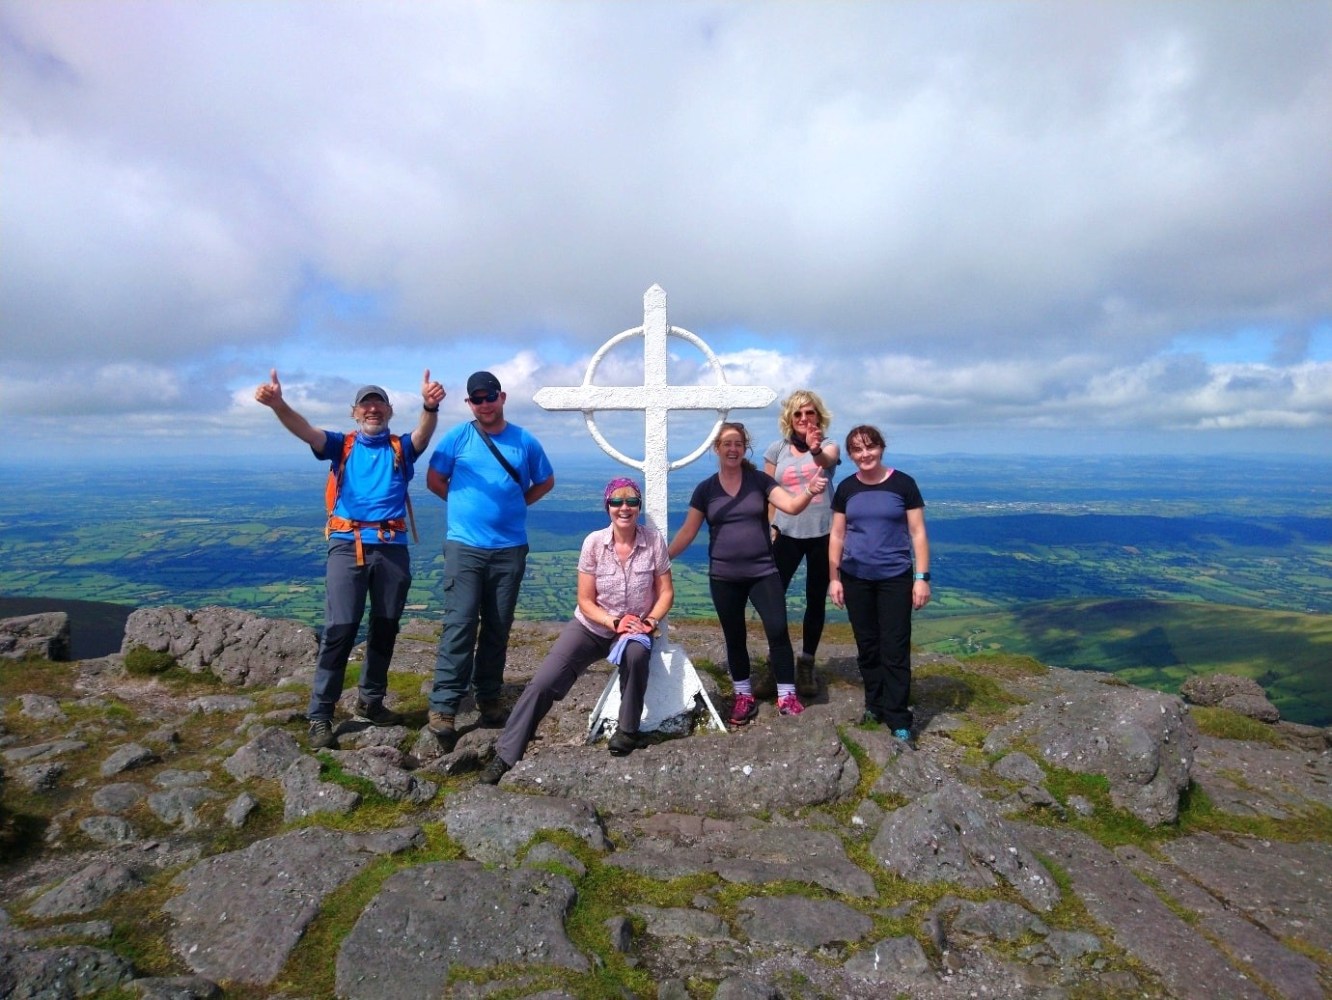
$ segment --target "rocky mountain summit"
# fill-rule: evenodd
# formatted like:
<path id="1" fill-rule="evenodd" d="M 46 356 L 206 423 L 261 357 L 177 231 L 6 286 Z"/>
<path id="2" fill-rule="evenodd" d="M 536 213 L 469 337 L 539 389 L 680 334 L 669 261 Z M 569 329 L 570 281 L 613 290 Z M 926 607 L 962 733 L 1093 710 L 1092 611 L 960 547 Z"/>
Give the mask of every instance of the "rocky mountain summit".
<path id="1" fill-rule="evenodd" d="M 771 703 L 742 731 L 665 738 L 622 759 L 586 742 L 588 718 L 611 668 L 591 670 L 544 722 L 526 756 L 494 788 L 475 781 L 498 736 L 465 711 L 457 748 L 445 755 L 423 726 L 437 624 L 405 622 L 388 698 L 408 725 L 376 729 L 341 716 L 338 751 L 307 752 L 303 711 L 318 641 L 310 628 L 224 609 L 152 608 L 131 614 L 120 655 L 63 662 L 69 628 L 57 613 L 0 623 L 0 997 L 684 998 L 1320 998 L 1332 993 L 1332 761 L 1327 730 L 1282 723 L 1257 686 L 1241 678 L 1199 678 L 1179 698 L 1014 657 L 916 658 L 913 696 L 918 725 L 911 746 L 859 722 L 863 701 L 848 633 L 831 629 L 820 655 L 822 691 L 799 717 L 779 717 Z M 688 651 L 720 709 L 727 686 L 716 624 L 681 621 L 670 635 Z M 514 699 L 554 639 L 558 623 L 519 623 L 511 647 L 505 698 Z"/>

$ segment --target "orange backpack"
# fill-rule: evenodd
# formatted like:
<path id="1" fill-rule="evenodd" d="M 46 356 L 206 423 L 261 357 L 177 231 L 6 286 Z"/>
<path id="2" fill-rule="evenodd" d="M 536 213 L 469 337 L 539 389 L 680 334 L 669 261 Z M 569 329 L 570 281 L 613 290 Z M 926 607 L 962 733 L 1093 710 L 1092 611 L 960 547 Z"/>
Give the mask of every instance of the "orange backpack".
<path id="1" fill-rule="evenodd" d="M 331 468 L 326 484 L 325 501 L 328 518 L 325 530 L 326 540 L 334 532 L 351 532 L 354 536 L 358 565 L 364 565 L 364 554 L 361 529 L 367 527 L 375 528 L 381 541 L 391 542 L 394 532 L 404 532 L 408 524 L 401 518 L 378 521 L 360 521 L 338 516 L 333 513 L 341 490 L 342 480 L 351 453 L 356 441 L 356 430 L 345 434 L 341 458 L 336 471 Z M 390 441 L 394 454 L 394 470 L 401 472 L 404 460 L 400 435 L 390 435 Z M 419 542 L 410 495 L 404 496 L 413 542 Z"/>

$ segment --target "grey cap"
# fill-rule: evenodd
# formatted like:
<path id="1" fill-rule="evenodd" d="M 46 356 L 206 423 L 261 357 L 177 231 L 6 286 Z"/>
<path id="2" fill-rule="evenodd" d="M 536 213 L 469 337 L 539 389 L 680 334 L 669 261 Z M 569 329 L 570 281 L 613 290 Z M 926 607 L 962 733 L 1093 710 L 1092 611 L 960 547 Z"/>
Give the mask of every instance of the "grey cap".
<path id="1" fill-rule="evenodd" d="M 365 385 L 358 389 L 355 396 L 353 405 L 360 405 L 368 396 L 377 395 L 387 404 L 391 405 L 387 392 L 382 388 L 376 385 L 370 384 Z"/>

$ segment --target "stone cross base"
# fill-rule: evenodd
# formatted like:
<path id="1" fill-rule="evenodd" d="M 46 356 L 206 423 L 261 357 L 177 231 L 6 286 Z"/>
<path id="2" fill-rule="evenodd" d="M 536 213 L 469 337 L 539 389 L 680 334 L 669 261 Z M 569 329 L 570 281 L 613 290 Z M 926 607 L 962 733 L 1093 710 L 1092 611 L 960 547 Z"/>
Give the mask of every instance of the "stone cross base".
<path id="1" fill-rule="evenodd" d="M 655 643 L 651 652 L 649 680 L 639 732 L 687 733 L 692 726 L 699 698 L 703 702 L 713 726 L 724 733 L 726 728 L 710 699 L 695 668 L 682 647 L 669 641 Z M 609 736 L 617 727 L 620 705 L 618 669 L 611 676 L 589 719 L 588 743 L 594 742 L 602 736 Z"/>

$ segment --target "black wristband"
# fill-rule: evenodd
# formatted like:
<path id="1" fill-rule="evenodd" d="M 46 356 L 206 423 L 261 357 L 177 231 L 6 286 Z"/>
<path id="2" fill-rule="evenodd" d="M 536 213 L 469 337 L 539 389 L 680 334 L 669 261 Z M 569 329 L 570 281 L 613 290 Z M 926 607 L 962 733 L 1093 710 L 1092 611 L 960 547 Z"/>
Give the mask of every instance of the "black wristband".
<path id="1" fill-rule="evenodd" d="M 435 413 L 439 411 L 439 405 L 431 406 L 424 404 L 422 408 L 425 412 Z"/>

